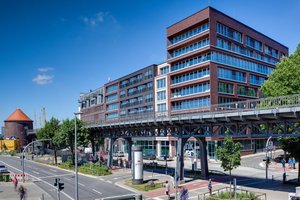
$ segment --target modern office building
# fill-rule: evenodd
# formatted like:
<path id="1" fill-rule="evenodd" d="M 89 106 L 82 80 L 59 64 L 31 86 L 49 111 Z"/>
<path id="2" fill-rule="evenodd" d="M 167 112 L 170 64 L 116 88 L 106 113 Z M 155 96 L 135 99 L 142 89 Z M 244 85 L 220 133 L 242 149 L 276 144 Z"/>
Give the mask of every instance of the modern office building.
<path id="1" fill-rule="evenodd" d="M 258 89 L 268 77 L 282 57 L 288 54 L 288 48 L 267 36 L 221 12 L 211 7 L 208 7 L 172 25 L 167 28 L 167 62 L 157 65 L 152 65 L 104 85 L 103 93 L 104 97 L 103 107 L 104 115 L 98 118 L 106 122 L 114 120 L 125 120 L 138 115 L 149 113 L 157 115 L 173 115 L 200 110 L 208 110 L 210 105 L 219 104 L 219 105 L 232 102 L 258 98 L 262 95 Z M 175 138 L 169 137 L 165 138 L 132 138 L 137 143 L 143 145 L 146 152 L 156 152 L 156 155 L 174 155 L 174 145 Z M 250 153 L 265 146 L 265 139 L 242 139 L 238 139 L 244 146 L 244 153 Z M 214 158 L 215 148 L 221 143 L 208 137 L 208 157 Z M 81 118 L 89 122 L 88 118 L 98 119 L 94 116 L 85 114 Z M 187 148 L 193 148 L 196 144 L 192 141 L 186 144 Z M 82 110 L 87 109 L 81 102 Z"/>

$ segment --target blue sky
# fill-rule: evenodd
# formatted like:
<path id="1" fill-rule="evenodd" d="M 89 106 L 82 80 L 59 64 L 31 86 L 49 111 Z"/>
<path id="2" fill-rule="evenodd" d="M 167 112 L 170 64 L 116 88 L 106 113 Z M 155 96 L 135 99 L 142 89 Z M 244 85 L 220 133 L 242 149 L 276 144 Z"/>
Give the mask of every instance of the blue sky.
<path id="1" fill-rule="evenodd" d="M 0 66 L 1 72 L 0 85 L 1 89 L 0 110 L 0 125 L 19 106 L 33 121 L 35 112 L 39 118 L 42 106 L 46 108 L 47 119 L 53 116 L 62 119 L 73 117 L 73 112 L 77 110 L 77 102 L 80 92 L 85 92 L 98 87 L 107 82 L 108 77 L 115 79 L 151 64 L 160 63 L 166 59 L 166 28 L 176 22 L 204 8 L 209 5 L 269 36 L 287 46 L 293 53 L 300 40 L 300 0 L 294 0 L 285 1 L 279 0 L 253 0 L 249 1 L 233 0 L 102 0 L 95 1 L 51 0 L 24 0 L 1 0 L 0 5 Z"/>

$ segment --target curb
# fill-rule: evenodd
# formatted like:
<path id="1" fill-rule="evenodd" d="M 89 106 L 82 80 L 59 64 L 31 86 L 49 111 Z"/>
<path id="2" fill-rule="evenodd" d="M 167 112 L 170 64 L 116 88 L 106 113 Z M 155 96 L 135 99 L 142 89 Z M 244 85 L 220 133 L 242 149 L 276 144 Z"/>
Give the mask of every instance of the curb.
<path id="1" fill-rule="evenodd" d="M 138 194 L 144 194 L 142 193 L 141 192 L 130 187 L 122 184 L 119 182 L 121 182 L 123 181 L 119 181 L 114 183 L 116 184 L 115 185 L 119 187 L 130 191 Z"/>

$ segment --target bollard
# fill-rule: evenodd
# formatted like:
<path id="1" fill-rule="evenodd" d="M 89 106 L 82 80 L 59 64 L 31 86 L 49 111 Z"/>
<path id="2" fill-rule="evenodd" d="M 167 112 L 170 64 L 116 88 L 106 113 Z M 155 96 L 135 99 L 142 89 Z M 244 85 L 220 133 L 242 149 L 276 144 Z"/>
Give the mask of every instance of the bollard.
<path id="1" fill-rule="evenodd" d="M 287 182 L 286 181 L 286 173 L 283 173 L 283 183 Z"/>

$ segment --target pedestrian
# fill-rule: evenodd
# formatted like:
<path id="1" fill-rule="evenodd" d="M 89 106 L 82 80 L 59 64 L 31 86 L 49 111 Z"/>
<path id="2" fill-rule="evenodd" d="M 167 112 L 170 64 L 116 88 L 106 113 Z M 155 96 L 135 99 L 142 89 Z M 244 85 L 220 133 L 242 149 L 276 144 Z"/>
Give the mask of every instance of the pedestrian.
<path id="1" fill-rule="evenodd" d="M 290 170 L 292 167 L 292 158 L 289 158 L 288 162 Z"/>
<path id="2" fill-rule="evenodd" d="M 167 199 L 170 200 L 170 186 L 167 180 L 165 183 L 165 195 L 167 195 Z"/>
<path id="3" fill-rule="evenodd" d="M 121 165 L 121 159 L 119 157 L 118 162 L 118 166 L 120 169 Z"/>
<path id="4" fill-rule="evenodd" d="M 19 190 L 20 200 L 25 200 L 26 196 L 26 189 L 21 185 L 19 188 Z"/>
<path id="5" fill-rule="evenodd" d="M 188 200 L 189 196 L 188 189 L 187 189 L 184 187 L 183 187 L 180 193 L 180 200 Z"/>
<path id="6" fill-rule="evenodd" d="M 295 167 L 296 164 L 296 161 L 294 157 L 292 159 L 292 163 L 293 169 L 296 169 L 296 165 Z"/>
<path id="7" fill-rule="evenodd" d="M 212 186 L 211 179 L 209 179 L 208 184 L 208 186 L 209 194 L 212 195 Z"/>
<path id="8" fill-rule="evenodd" d="M 16 177 L 16 175 L 15 174 L 13 180 L 12 180 L 14 185 L 15 191 L 17 191 L 18 181 Z"/>
<path id="9" fill-rule="evenodd" d="M 286 171 L 285 168 L 285 166 L 286 162 L 284 158 L 281 160 L 281 162 L 284 172 Z"/>

